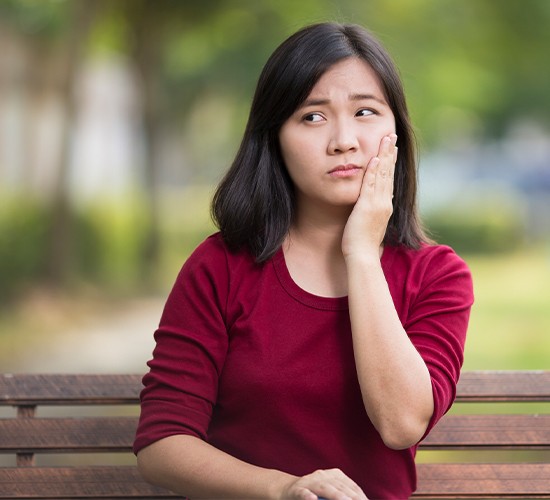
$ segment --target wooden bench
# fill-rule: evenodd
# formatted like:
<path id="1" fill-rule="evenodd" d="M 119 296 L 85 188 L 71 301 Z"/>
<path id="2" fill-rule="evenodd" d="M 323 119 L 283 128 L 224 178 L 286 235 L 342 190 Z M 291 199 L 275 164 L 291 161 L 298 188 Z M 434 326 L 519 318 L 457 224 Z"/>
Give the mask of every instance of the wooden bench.
<path id="1" fill-rule="evenodd" d="M 0 375 L 0 459 L 13 461 L 0 467 L 0 498 L 163 498 L 174 496 L 165 490 L 148 485 L 142 481 L 137 471 L 131 449 L 138 413 L 138 397 L 142 378 L 138 375 L 5 375 Z M 550 371 L 525 372 L 464 372 L 459 383 L 456 409 L 471 403 L 490 403 L 490 414 L 449 414 L 440 422 L 421 446 L 422 459 L 418 466 L 418 490 L 414 498 L 550 498 L 550 415 L 547 407 L 550 400 Z M 440 460 L 425 463 L 432 450 L 497 450 L 489 463 L 470 463 L 459 460 L 461 451 L 453 451 L 453 464 Z M 498 407 L 504 403 L 507 410 L 510 403 L 539 403 L 536 411 L 520 414 L 499 414 Z M 508 451 L 524 450 L 537 455 L 509 463 Z"/>

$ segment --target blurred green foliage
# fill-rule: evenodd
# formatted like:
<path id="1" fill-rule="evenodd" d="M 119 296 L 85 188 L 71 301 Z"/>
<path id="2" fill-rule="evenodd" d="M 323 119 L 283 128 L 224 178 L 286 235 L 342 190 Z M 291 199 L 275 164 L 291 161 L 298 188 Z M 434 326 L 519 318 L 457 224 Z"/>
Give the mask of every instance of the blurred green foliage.
<path id="1" fill-rule="evenodd" d="M 481 206 L 478 204 L 461 210 L 447 208 L 441 211 L 433 212 L 424 218 L 427 229 L 432 238 L 439 243 L 449 245 L 460 254 L 485 254 L 504 253 L 514 251 L 525 245 L 527 237 L 522 220 L 516 213 L 502 205 Z"/>
<path id="2" fill-rule="evenodd" d="M 21 289 L 24 284 L 43 276 L 46 267 L 45 256 L 43 250 L 47 235 L 47 228 L 49 220 L 47 211 L 37 203 L 27 202 L 21 203 L 11 202 L 4 204 L 3 210 L 0 211 L 0 275 L 2 279 L 0 289 L 0 300 L 4 301 L 11 296 L 16 295 Z"/>
<path id="3" fill-rule="evenodd" d="M 185 117 L 191 103 L 197 96 L 214 89 L 224 95 L 239 96 L 241 104 L 246 108 L 261 67 L 274 48 L 288 35 L 305 24 L 327 20 L 359 23 L 370 29 L 383 41 L 395 58 L 405 83 L 414 120 L 426 144 L 433 146 L 466 125 L 482 135 L 500 135 L 515 119 L 530 116 L 550 125 L 550 106 L 540 105 L 548 100 L 547 90 L 550 86 L 550 67 L 546 62 L 550 38 L 550 3 L 545 0 L 324 0 L 154 0 L 3 0 L 0 4 L 0 18 L 29 37 L 60 45 L 71 24 L 70 10 L 77 4 L 87 4 L 95 16 L 87 45 L 87 55 L 115 53 L 131 56 L 141 38 L 156 57 L 150 61 L 159 79 L 163 112 L 175 120 Z M 469 122 L 455 123 L 453 111 L 461 110 Z M 240 137 L 240 129 L 235 131 L 235 138 Z"/>
<path id="4" fill-rule="evenodd" d="M 147 218 L 143 212 L 143 204 L 128 203 L 124 209 L 118 206 L 115 211 L 109 204 L 101 203 L 83 210 L 72 212 L 69 223 L 74 235 L 72 242 L 75 246 L 71 254 L 71 259 L 64 263 L 66 273 L 69 279 L 68 285 L 86 281 L 116 289 L 128 289 L 140 283 L 143 266 L 140 254 Z M 4 203 L 0 215 L 0 274 L 2 278 L 0 288 L 0 299 L 4 305 L 7 299 L 14 298 L 34 284 L 47 281 L 49 269 L 45 248 L 48 244 L 52 218 L 51 207 L 45 204 L 22 198 L 16 198 Z M 141 215 L 142 224 L 137 221 L 137 214 Z"/>
<path id="5" fill-rule="evenodd" d="M 98 200 L 72 213 L 70 224 L 75 237 L 71 260 L 65 263 L 70 283 L 76 284 L 85 282 L 120 292 L 134 292 L 141 287 L 163 288 L 170 282 L 188 254 L 209 234 L 217 230 L 209 217 L 209 205 L 212 189 L 195 186 L 184 190 L 165 191 L 161 205 L 161 240 L 162 254 L 159 264 L 154 270 L 152 280 L 146 275 L 147 267 L 143 253 L 144 242 L 150 222 L 143 197 L 135 194 L 116 200 Z M 51 209 L 46 205 L 20 197 L 5 203 L 0 211 L 0 273 L 1 277 L 0 300 L 16 296 L 34 282 L 47 279 L 48 268 L 44 248 L 48 243 L 49 226 L 52 220 Z M 430 234 L 438 243 L 449 244 L 461 255 L 507 253 L 522 247 L 525 237 L 525 231 L 518 216 L 503 205 L 492 205 L 483 208 L 475 206 L 463 211 L 449 210 L 432 214 L 424 220 Z"/>
<path id="6" fill-rule="evenodd" d="M 163 218 L 161 234 L 162 257 L 159 264 L 149 276 L 143 249 L 150 222 L 143 196 L 133 194 L 118 200 L 100 200 L 72 212 L 69 223 L 74 237 L 72 241 L 75 246 L 70 253 L 71 259 L 64 264 L 68 281 L 63 285 L 70 288 L 84 285 L 103 288 L 107 293 L 124 294 L 147 293 L 160 288 L 164 289 L 172 281 L 187 255 L 209 234 L 216 230 L 209 217 L 208 196 L 204 189 L 196 188 L 189 191 L 167 194 L 163 204 Z M 49 283 L 47 255 L 44 250 L 48 243 L 52 218 L 51 208 L 46 204 L 23 198 L 13 198 L 3 201 L 0 211 L 0 307 L 9 305 L 11 299 L 17 298 L 35 284 Z"/>
<path id="7" fill-rule="evenodd" d="M 550 126 L 548 47 L 550 43 L 550 1 L 544 0 L 204 0 L 4 0 L 0 2 L 0 27 L 9 27 L 40 55 L 35 62 L 54 60 L 48 71 L 57 71 L 61 55 L 67 52 L 76 6 L 91 18 L 78 59 L 115 56 L 130 61 L 135 72 L 143 76 L 139 82 L 145 111 L 139 118 L 150 132 L 139 147 L 153 152 L 144 160 L 146 174 L 141 174 L 141 192 L 115 200 L 98 198 L 85 205 L 70 206 L 68 225 L 70 251 L 65 264 L 72 282 L 88 281 L 115 288 L 134 289 L 173 275 L 175 261 L 180 260 L 213 228 L 208 217 L 207 196 L 184 195 L 195 202 L 188 204 L 177 195 L 167 198 L 158 181 L 158 139 L 166 129 L 181 140 L 187 160 L 187 178 L 192 182 L 214 183 L 229 164 L 242 134 L 254 86 L 266 58 L 282 40 L 304 24 L 326 20 L 361 23 L 374 32 L 391 51 L 403 77 L 414 122 L 423 148 L 435 148 L 462 136 L 479 139 L 502 136 L 513 123 L 525 118 Z M 56 217 L 50 200 L 43 202 L 16 193 L 0 210 L 0 299 L 15 296 L 34 282 L 48 279 L 48 251 Z M 436 239 L 462 253 L 510 251 L 524 243 L 525 234 L 517 215 L 506 209 L 482 207 L 430 214 L 426 223 Z M 148 260 L 144 247 L 158 236 L 161 257 Z"/>

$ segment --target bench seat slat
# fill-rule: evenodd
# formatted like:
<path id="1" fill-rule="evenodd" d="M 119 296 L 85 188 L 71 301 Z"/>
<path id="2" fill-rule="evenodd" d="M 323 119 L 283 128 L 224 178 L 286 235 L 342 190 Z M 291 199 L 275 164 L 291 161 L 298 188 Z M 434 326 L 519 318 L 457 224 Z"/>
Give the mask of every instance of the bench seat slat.
<path id="1" fill-rule="evenodd" d="M 16 468 L 0 468 L 0 489 L 3 498 L 40 498 L 44 499 L 59 498 L 167 498 L 176 496 L 165 489 L 152 486 L 145 483 L 134 466 L 91 466 L 89 467 L 38 467 Z"/>
<path id="2" fill-rule="evenodd" d="M 447 415 L 436 425 L 422 443 L 423 449 L 473 448 L 483 449 L 500 448 L 533 449 L 550 449 L 550 414 L 538 415 L 519 415 Z"/>
<path id="3" fill-rule="evenodd" d="M 421 464 L 417 465 L 418 475 L 418 488 L 415 494 L 414 498 L 524 498 L 550 498 L 550 464 L 529 463 L 525 464 L 484 464 Z"/>

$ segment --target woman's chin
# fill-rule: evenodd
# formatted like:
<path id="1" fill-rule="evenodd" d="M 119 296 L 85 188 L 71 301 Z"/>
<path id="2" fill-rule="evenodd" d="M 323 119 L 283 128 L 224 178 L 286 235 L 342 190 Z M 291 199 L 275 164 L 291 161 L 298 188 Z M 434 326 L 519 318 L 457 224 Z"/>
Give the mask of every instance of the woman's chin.
<path id="1" fill-rule="evenodd" d="M 351 189 L 346 192 L 339 193 L 335 193 L 331 200 L 334 205 L 345 207 L 353 207 L 356 203 L 359 197 L 360 193 L 360 189 Z"/>

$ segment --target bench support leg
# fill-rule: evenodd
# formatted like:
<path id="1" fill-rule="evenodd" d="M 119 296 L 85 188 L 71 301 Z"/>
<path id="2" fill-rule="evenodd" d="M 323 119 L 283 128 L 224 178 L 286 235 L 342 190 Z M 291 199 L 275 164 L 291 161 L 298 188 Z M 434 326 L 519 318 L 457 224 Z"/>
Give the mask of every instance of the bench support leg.
<path id="1" fill-rule="evenodd" d="M 16 463 L 17 467 L 27 467 L 35 465 L 35 458 L 34 453 L 16 453 Z M 22 405 L 17 407 L 17 418 L 24 419 L 34 418 L 36 413 L 36 405 Z"/>

